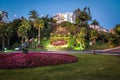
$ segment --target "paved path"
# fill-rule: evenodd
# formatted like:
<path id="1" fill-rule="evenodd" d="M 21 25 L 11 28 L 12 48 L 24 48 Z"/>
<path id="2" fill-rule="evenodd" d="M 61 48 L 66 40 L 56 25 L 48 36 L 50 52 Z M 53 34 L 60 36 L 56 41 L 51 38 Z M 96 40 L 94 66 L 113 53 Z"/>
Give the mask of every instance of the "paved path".
<path id="1" fill-rule="evenodd" d="M 118 48 L 114 48 L 102 50 L 95 50 L 96 54 L 100 54 L 113 55 L 120 55 L 120 47 L 116 47 Z M 44 53 L 45 52 L 52 53 L 50 52 L 55 53 L 61 53 L 65 54 L 63 53 L 68 54 L 72 54 L 79 53 L 83 54 L 87 53 L 88 54 L 92 54 L 93 52 L 93 50 L 88 50 L 78 51 L 74 50 L 76 51 L 72 50 L 68 50 L 70 51 L 39 51 Z M 14 52 L 9 52 L 11 53 L 22 52 L 20 51 L 16 51 Z M 31 52 L 39 52 L 37 51 L 28 51 Z"/>
<path id="2" fill-rule="evenodd" d="M 78 53 L 85 54 L 83 53 L 92 54 L 94 52 L 91 50 L 85 50 L 83 51 L 49 51 L 47 52 L 60 53 L 66 53 L 70 54 L 71 52 L 71 54 Z M 120 52 L 107 52 L 100 50 L 96 50 L 96 52 L 95 50 L 96 54 L 101 54 L 114 55 L 120 55 Z"/>
<path id="3" fill-rule="evenodd" d="M 120 47 L 115 47 L 117 48 L 113 48 L 101 50 L 95 50 L 96 54 L 101 54 L 114 55 L 120 55 Z M 74 50 L 76 51 L 72 50 L 70 51 L 48 51 L 51 52 L 57 53 L 55 52 L 60 53 L 69 53 L 67 54 L 72 53 L 84 53 L 82 54 L 86 53 L 91 54 L 93 53 L 93 50 L 88 50 L 78 51 Z"/>

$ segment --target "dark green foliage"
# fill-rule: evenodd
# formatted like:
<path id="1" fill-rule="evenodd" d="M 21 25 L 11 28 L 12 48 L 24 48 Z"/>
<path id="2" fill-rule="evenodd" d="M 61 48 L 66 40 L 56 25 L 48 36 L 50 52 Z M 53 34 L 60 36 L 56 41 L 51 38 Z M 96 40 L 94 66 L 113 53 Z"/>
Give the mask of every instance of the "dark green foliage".
<path id="1" fill-rule="evenodd" d="M 90 9 L 89 7 L 86 7 L 82 10 L 81 11 L 78 7 L 78 9 L 74 11 L 74 15 L 76 24 L 81 27 L 87 27 L 87 21 L 90 20 L 91 20 Z"/>
<path id="2" fill-rule="evenodd" d="M 21 28 L 22 32 L 19 32 L 20 35 L 25 32 L 25 35 L 23 35 L 28 37 L 28 39 L 35 38 L 39 37 L 37 43 L 39 40 L 43 40 L 44 37 L 47 37 L 48 41 L 47 39 L 48 42 L 43 41 L 41 44 L 44 45 L 48 44 L 50 41 L 49 39 L 51 36 L 50 34 L 52 33 L 55 35 L 51 35 L 54 36 L 58 36 L 63 37 L 69 33 L 70 34 L 70 38 L 74 38 L 71 36 L 77 36 L 78 38 L 82 36 L 78 36 L 79 33 L 82 28 L 85 27 L 87 28 L 86 36 L 84 37 L 84 41 L 88 42 L 87 43 L 86 45 L 89 45 L 90 40 L 93 40 L 93 42 L 100 42 L 104 44 L 104 43 L 107 44 L 108 42 L 111 47 L 115 47 L 120 46 L 120 24 L 117 24 L 113 29 L 115 34 L 106 33 L 98 31 L 98 34 L 94 33 L 94 30 L 91 35 L 91 32 L 92 29 L 88 28 L 89 26 L 89 25 L 88 21 L 91 20 L 90 8 L 88 7 L 83 8 L 83 10 L 79 9 L 79 8 L 75 10 L 73 16 L 71 16 L 75 19 L 75 23 L 74 24 L 66 21 L 59 24 L 56 24 L 56 21 L 51 17 L 50 17 L 47 15 L 43 17 L 39 16 L 38 12 L 35 10 L 31 10 L 28 15 L 29 15 L 29 20 L 26 21 L 30 22 L 28 24 L 32 27 L 30 28 L 26 28 L 30 30 L 24 31 L 22 30 L 25 30 L 26 26 L 20 28 L 20 26 L 22 23 L 23 19 L 26 19 L 23 17 L 16 19 L 15 19 L 11 22 L 2 26 L 0 22 L 0 49 L 2 49 L 2 47 L 10 47 L 14 44 L 17 43 L 20 45 L 21 45 L 21 42 L 22 38 L 18 38 L 17 32 L 19 28 L 20 30 Z M 97 20 L 93 20 L 91 24 L 95 26 L 100 24 L 99 23 Z M 69 40 L 71 44 L 70 45 L 76 42 L 76 40 L 72 42 L 73 39 Z M 57 31 L 58 28 L 59 30 L 59 26 L 61 30 Z M 78 39 L 78 43 L 80 40 L 82 39 Z M 5 45 L 3 46 L 3 41 Z M 39 35 L 37 35 L 38 33 L 39 31 Z M 81 35 L 84 36 L 84 34 Z M 96 35 L 92 36 L 94 34 Z M 41 22 L 42 20 L 42 24 Z M 36 22 L 36 26 L 35 24 Z M 43 46 L 45 47 L 47 46 Z M 43 26 L 40 26 L 41 25 Z M 62 28 L 64 29 L 61 29 Z"/>
<path id="3" fill-rule="evenodd" d="M 109 34 L 109 45 L 112 47 L 116 47 L 120 46 L 120 24 L 118 24 L 114 27 L 113 32 L 114 30 L 114 34 Z"/>
<path id="4" fill-rule="evenodd" d="M 64 27 L 69 27 L 73 24 L 67 21 L 65 21 L 61 23 L 60 22 L 59 26 Z"/>
<path id="5" fill-rule="evenodd" d="M 39 16 L 38 12 L 35 10 L 30 10 L 29 14 L 27 15 L 31 15 L 29 17 L 29 19 L 34 21 L 34 20 L 38 18 Z"/>
<path id="6" fill-rule="evenodd" d="M 120 24 L 117 24 L 114 29 L 115 33 L 119 35 L 120 37 Z"/>

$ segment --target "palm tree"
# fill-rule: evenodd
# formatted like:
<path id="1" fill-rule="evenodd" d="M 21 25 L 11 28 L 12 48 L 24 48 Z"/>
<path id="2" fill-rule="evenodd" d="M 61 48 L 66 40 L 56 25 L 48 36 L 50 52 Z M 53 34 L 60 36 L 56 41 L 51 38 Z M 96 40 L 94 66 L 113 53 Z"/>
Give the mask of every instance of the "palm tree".
<path id="1" fill-rule="evenodd" d="M 25 38 L 25 42 L 27 40 L 28 32 L 31 28 L 31 26 L 28 20 L 24 19 L 22 19 L 21 25 L 19 27 L 17 33 L 19 37 L 22 37 L 22 44 L 24 41 Z"/>
<path id="2" fill-rule="evenodd" d="M 40 19 L 42 18 L 37 18 L 34 22 L 34 26 L 35 26 L 37 30 L 38 28 L 38 44 L 40 44 L 40 29 L 44 27 L 44 20 Z"/>
<path id="3" fill-rule="evenodd" d="M 96 30 L 92 30 L 91 33 L 91 38 L 93 45 L 93 54 L 95 54 L 95 48 L 96 40 L 98 36 L 98 31 Z"/>
<path id="4" fill-rule="evenodd" d="M 53 19 L 48 17 L 48 15 L 45 16 L 40 19 L 44 20 L 44 25 L 45 27 L 41 30 L 42 34 L 41 36 L 50 36 L 50 34 L 52 31 L 52 26 L 54 26 L 54 24 Z"/>
<path id="5" fill-rule="evenodd" d="M 81 26 L 82 25 L 87 24 L 85 23 L 89 20 L 91 20 L 90 12 L 90 8 L 88 7 L 86 7 L 82 10 L 79 9 L 75 10 L 73 16 L 74 14 L 76 24 Z M 88 27 L 86 26 L 85 26 L 83 27 Z"/>
<path id="6" fill-rule="evenodd" d="M 30 19 L 33 21 L 35 21 L 39 16 L 38 12 L 34 10 L 31 10 L 28 15 L 30 15 L 29 18 Z"/>
<path id="7" fill-rule="evenodd" d="M 0 35 L 2 38 L 2 49 L 6 48 L 5 47 L 5 30 L 6 24 L 4 22 L 0 22 Z"/>
<path id="8" fill-rule="evenodd" d="M 81 12 L 81 10 L 79 8 L 75 10 L 73 14 L 73 18 L 74 18 L 77 25 L 79 25 L 80 21 L 79 17 Z"/>
<path id="9" fill-rule="evenodd" d="M 13 34 L 13 30 L 12 26 L 13 28 L 12 23 L 8 23 L 6 29 L 6 33 L 8 40 L 7 39 L 8 43 L 8 46 L 10 46 L 10 38 Z"/>
<path id="10" fill-rule="evenodd" d="M 94 30 L 96 25 L 97 27 L 99 24 L 100 23 L 96 20 L 93 20 L 91 24 L 92 25 L 94 25 Z"/>

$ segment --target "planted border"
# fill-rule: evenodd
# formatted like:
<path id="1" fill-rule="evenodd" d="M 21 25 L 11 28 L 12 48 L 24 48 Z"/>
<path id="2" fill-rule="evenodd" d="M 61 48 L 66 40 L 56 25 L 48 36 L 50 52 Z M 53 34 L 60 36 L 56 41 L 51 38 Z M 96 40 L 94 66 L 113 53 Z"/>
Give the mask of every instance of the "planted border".
<path id="1" fill-rule="evenodd" d="M 35 52 L 31 53 L 25 54 L 20 53 L 16 53 L 4 54 L 0 54 L 0 68 L 3 69 L 10 69 L 21 68 L 36 67 L 47 66 L 51 65 L 55 65 L 69 63 L 73 63 L 78 61 L 78 59 L 74 56 L 67 54 L 51 53 L 33 53 Z"/>

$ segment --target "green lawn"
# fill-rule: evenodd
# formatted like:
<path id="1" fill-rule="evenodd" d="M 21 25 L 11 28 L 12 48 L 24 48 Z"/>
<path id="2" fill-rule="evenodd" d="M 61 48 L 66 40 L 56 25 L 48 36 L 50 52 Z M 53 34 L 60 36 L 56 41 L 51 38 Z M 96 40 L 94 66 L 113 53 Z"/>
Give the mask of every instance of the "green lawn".
<path id="1" fill-rule="evenodd" d="M 40 67 L 32 68 L 22 69 L 6 70 L 0 70 L 0 80 L 120 80 L 120 56 L 101 55 L 84 54 L 72 54 L 78 57 L 79 61 L 77 63 L 65 64 L 53 66 Z"/>
<path id="2" fill-rule="evenodd" d="M 96 42 L 95 49 L 97 50 L 101 50 L 111 48 L 108 43 L 106 43 L 98 42 L 97 44 Z M 85 49 L 87 50 L 92 50 L 93 48 L 93 46 L 90 46 Z"/>

